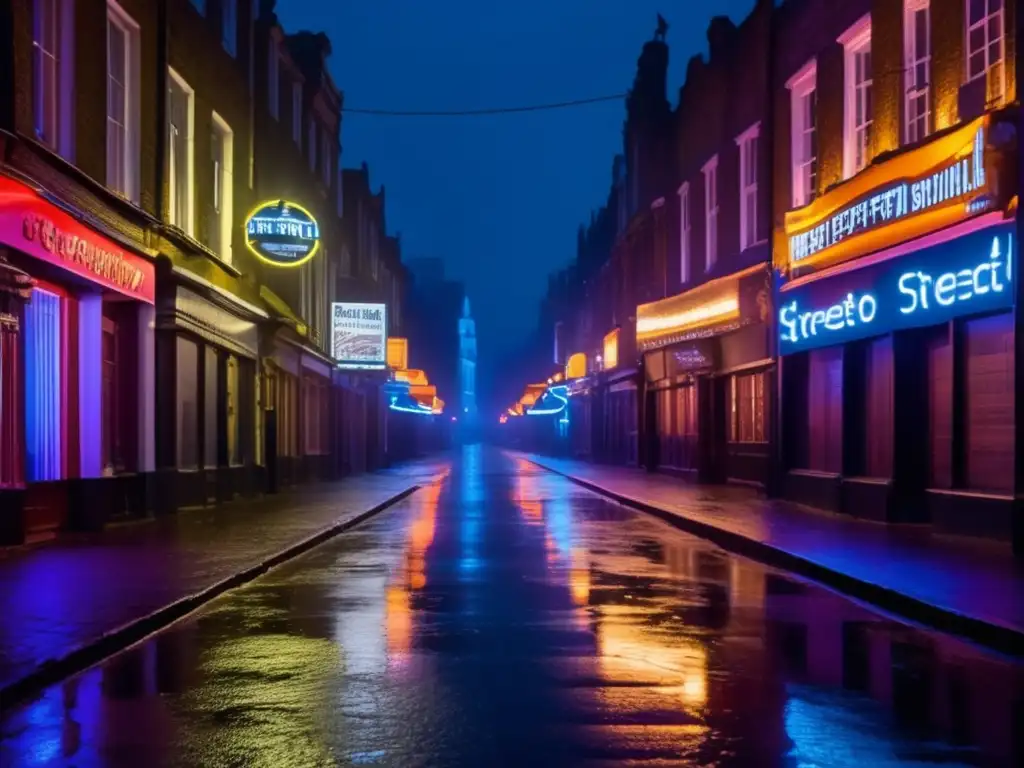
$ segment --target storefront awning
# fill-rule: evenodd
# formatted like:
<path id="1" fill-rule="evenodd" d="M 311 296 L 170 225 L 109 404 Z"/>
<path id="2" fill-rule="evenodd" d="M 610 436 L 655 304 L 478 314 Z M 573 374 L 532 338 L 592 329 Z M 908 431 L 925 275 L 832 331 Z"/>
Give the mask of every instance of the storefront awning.
<path id="1" fill-rule="evenodd" d="M 683 293 L 637 307 L 637 343 L 641 351 L 648 351 L 683 341 L 725 333 L 754 322 L 767 321 L 771 302 L 770 269 L 766 262 L 747 269 L 712 280 Z"/>

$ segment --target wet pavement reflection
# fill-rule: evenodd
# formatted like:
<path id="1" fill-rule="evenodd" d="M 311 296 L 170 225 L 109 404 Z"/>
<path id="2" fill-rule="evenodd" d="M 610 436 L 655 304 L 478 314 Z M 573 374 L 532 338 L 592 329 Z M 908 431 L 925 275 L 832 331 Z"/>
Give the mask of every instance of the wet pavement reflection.
<path id="1" fill-rule="evenodd" d="M 1024 765 L 1024 744 L 1013 723 L 1024 722 L 1024 668 L 950 638 L 913 629 L 808 584 L 743 559 L 581 490 L 570 482 L 490 449 L 471 446 L 451 461 L 437 481 L 358 528 L 216 601 L 187 620 L 5 715 L 0 726 L 0 765 L 149 766 L 499 766 L 642 765 L 755 766 Z"/>

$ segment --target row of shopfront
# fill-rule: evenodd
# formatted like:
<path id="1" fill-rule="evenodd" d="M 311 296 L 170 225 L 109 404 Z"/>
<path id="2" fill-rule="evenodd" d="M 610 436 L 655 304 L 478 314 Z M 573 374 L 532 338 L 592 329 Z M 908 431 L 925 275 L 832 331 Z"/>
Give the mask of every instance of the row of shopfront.
<path id="1" fill-rule="evenodd" d="M 786 213 L 770 247 L 744 252 L 751 257 L 738 271 L 636 309 L 637 364 L 602 371 L 591 362 L 585 375 L 566 382 L 570 428 L 567 440 L 550 439 L 545 448 L 582 457 L 676 473 L 703 482 L 736 482 L 760 486 L 771 494 L 856 517 L 888 522 L 930 523 L 935 530 L 1021 542 L 1022 520 L 1015 501 L 1024 484 L 1024 396 L 1019 308 L 1016 154 L 1012 117 L 995 113 L 943 133 L 932 140 L 872 166 L 798 210 Z"/>
<path id="2" fill-rule="evenodd" d="M 311 341 L 308 330 L 291 315 L 283 301 L 208 258 L 188 256 L 195 242 L 155 226 L 132 239 L 55 197 L 13 170 L 0 171 L 0 544 L 47 538 L 62 529 L 95 530 L 112 520 L 170 512 L 375 468 L 384 462 L 385 422 L 380 372 L 343 371 Z"/>

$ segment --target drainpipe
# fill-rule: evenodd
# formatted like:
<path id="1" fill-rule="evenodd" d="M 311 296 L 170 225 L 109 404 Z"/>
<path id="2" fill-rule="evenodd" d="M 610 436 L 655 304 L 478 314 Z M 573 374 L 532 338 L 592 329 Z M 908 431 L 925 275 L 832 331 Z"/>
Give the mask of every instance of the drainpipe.
<path id="1" fill-rule="evenodd" d="M 165 160 L 167 156 L 167 85 L 169 59 L 168 50 L 169 42 L 168 0 L 158 0 L 157 11 L 157 73 L 156 82 L 158 90 L 156 107 L 157 125 L 156 148 L 157 165 L 155 176 L 155 218 L 162 223 L 165 210 L 166 186 L 165 188 L 166 177 Z"/>

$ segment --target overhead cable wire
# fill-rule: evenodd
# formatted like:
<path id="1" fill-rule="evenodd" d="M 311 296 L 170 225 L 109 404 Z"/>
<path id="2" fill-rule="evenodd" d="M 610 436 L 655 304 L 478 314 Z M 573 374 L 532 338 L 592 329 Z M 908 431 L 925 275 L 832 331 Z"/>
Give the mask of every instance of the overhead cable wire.
<path id="1" fill-rule="evenodd" d="M 462 116 L 478 116 L 534 112 L 568 108 L 616 100 L 624 99 L 628 94 L 617 94 L 558 102 L 518 106 L 452 110 L 392 110 L 343 107 L 342 113 L 384 116 L 407 117 L 439 117 Z"/>

